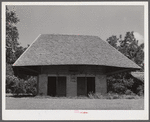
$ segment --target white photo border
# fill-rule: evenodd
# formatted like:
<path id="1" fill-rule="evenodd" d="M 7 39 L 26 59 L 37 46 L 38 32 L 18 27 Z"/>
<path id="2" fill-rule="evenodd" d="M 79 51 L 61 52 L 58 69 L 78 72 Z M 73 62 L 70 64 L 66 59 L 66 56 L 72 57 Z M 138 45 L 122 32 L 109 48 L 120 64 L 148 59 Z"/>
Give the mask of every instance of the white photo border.
<path id="1" fill-rule="evenodd" d="M 148 29 L 149 25 L 148 20 L 148 2 L 141 2 L 2 2 L 2 30 L 2 119 L 5 120 L 148 120 L 149 118 L 149 61 L 148 63 L 149 56 L 148 52 L 149 46 Z M 40 5 L 68 5 L 66 6 L 73 5 L 108 5 L 106 6 L 111 5 L 110 6 L 114 5 L 123 6 L 127 5 L 128 6 L 133 5 L 137 6 L 139 5 L 144 6 L 144 33 L 145 45 L 144 43 L 145 49 L 145 58 L 144 56 L 145 62 L 145 72 L 144 70 L 145 76 L 145 81 L 144 106 L 144 110 L 84 110 L 84 112 L 88 112 L 85 114 L 75 113 L 74 110 L 6 110 L 5 91 L 6 68 L 6 64 L 5 39 L 5 34 L 6 30 L 5 25 L 5 13 L 6 5 L 17 5 L 15 6 L 24 5 L 29 5 L 33 6 Z M 78 111 L 83 112 L 83 110 L 80 110 Z"/>

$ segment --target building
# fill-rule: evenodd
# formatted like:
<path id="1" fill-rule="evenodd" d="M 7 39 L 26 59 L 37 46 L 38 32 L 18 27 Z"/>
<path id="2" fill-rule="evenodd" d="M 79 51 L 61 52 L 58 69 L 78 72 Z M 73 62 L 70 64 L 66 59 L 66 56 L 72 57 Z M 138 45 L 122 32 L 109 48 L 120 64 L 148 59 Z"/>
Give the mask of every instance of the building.
<path id="1" fill-rule="evenodd" d="M 131 72 L 131 75 L 135 78 L 139 80 L 144 83 L 144 72 Z"/>
<path id="2" fill-rule="evenodd" d="M 107 91 L 107 87 L 106 76 L 112 74 L 127 71 L 136 70 L 141 68 L 126 57 L 106 42 L 102 40 L 96 36 L 74 35 L 70 35 L 41 34 L 37 38 L 30 46 L 20 57 L 13 65 L 18 73 L 24 73 L 38 76 L 38 95 L 63 96 L 87 96 L 87 94 L 91 92 L 105 94 Z"/>

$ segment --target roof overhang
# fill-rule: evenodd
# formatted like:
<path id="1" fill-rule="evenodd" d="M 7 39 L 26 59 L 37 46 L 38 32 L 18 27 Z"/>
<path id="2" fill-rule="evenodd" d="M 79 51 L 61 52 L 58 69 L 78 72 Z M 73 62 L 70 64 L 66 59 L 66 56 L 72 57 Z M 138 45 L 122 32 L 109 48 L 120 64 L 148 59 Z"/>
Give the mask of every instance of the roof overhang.
<path id="1" fill-rule="evenodd" d="M 14 71 L 16 75 L 20 74 L 35 75 L 33 76 L 40 74 L 41 72 L 41 67 L 54 66 L 69 66 L 67 65 L 46 65 L 44 66 L 13 66 Z M 93 65 L 68 65 L 71 66 L 91 66 L 102 67 L 104 72 L 107 76 L 120 73 L 125 72 L 136 71 L 141 69 L 139 68 L 132 68 L 128 67 L 130 68 L 122 67 L 117 67 L 109 66 Z"/>
<path id="2" fill-rule="evenodd" d="M 125 67 L 116 67 L 110 66 L 106 66 L 106 74 L 107 76 L 116 74 L 126 72 L 136 71 L 141 69 L 139 66 L 139 68 Z"/>
<path id="3" fill-rule="evenodd" d="M 144 72 L 131 72 L 131 75 L 135 78 L 143 82 L 144 82 Z"/>
<path id="4" fill-rule="evenodd" d="M 25 66 L 13 66 L 13 68 L 15 75 L 19 76 L 21 74 L 29 75 L 36 76 L 39 74 L 40 74 L 39 67 Z"/>

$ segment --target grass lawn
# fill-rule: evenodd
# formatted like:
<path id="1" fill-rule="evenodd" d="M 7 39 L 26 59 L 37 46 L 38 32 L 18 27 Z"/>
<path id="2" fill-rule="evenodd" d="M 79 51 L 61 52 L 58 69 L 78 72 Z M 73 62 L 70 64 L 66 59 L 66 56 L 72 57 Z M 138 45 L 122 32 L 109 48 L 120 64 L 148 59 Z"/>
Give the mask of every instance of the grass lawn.
<path id="1" fill-rule="evenodd" d="M 34 109 L 41 110 L 78 110 L 144 110 L 144 99 L 110 99 L 112 100 L 106 99 L 70 99 L 56 98 L 58 99 L 42 98 L 36 98 L 32 97 L 22 98 L 6 97 L 6 109 L 8 110 L 13 109 L 26 110 L 36 110 Z"/>

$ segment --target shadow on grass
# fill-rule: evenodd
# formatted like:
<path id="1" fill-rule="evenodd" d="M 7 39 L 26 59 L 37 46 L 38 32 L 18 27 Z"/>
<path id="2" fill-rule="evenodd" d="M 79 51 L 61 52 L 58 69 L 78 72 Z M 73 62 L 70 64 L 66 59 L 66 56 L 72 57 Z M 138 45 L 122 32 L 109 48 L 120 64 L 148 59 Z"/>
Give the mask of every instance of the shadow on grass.
<path id="1" fill-rule="evenodd" d="M 6 94 L 6 98 L 7 97 L 20 98 L 26 97 L 24 98 L 29 97 L 35 97 L 35 95 L 29 94 L 18 94 L 20 95 L 14 94 Z"/>
<path id="2" fill-rule="evenodd" d="M 29 97 L 36 97 L 32 95 L 12 95 L 14 96 L 10 96 L 16 98 Z"/>

